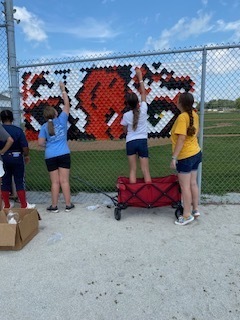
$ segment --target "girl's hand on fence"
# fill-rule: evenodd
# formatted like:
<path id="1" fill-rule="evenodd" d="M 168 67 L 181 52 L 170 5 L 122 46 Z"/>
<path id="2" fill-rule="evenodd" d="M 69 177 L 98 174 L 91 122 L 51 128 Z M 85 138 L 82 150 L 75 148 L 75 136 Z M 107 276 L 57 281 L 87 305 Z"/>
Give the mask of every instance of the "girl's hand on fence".
<path id="1" fill-rule="evenodd" d="M 136 74 L 136 76 L 139 78 L 137 79 L 141 78 L 142 80 L 142 73 L 141 69 L 137 67 L 135 70 Z"/>
<path id="2" fill-rule="evenodd" d="M 59 82 L 59 85 L 62 92 L 65 91 L 65 84 L 63 82 Z"/>

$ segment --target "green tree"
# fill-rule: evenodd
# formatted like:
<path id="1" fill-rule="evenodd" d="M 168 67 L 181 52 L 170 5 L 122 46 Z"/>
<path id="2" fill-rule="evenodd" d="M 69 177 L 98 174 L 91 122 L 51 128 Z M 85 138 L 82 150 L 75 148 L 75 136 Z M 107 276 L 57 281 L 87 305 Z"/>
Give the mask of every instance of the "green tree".
<path id="1" fill-rule="evenodd" d="M 235 102 L 236 109 L 240 109 L 240 97 L 236 99 Z"/>
<path id="2" fill-rule="evenodd" d="M 214 100 L 216 99 L 212 100 L 211 100 L 207 103 L 206 104 L 206 108 L 209 109 L 228 109 L 235 108 L 235 101 L 231 100 L 223 99 Z"/>

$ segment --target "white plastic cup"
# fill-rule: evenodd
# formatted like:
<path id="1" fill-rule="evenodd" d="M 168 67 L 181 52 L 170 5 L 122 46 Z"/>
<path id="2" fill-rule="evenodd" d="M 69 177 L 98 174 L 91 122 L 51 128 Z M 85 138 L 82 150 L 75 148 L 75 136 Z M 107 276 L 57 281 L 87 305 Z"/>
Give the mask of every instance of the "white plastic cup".
<path id="1" fill-rule="evenodd" d="M 17 224 L 19 220 L 19 214 L 16 212 L 9 211 L 9 213 L 7 215 L 7 222 L 10 224 Z"/>

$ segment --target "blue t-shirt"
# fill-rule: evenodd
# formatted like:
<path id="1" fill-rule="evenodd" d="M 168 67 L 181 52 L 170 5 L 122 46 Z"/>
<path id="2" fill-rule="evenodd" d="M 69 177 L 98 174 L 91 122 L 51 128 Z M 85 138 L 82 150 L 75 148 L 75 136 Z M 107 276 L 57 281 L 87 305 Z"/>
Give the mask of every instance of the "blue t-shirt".
<path id="1" fill-rule="evenodd" d="M 63 155 L 71 153 L 67 142 L 67 124 L 68 116 L 65 112 L 61 112 L 61 113 L 58 117 L 53 119 L 53 123 L 55 132 L 55 135 L 51 136 L 49 135 L 48 130 L 48 123 L 44 123 L 40 129 L 39 138 L 44 138 L 46 141 L 45 155 L 45 159 L 53 158 L 54 157 Z"/>

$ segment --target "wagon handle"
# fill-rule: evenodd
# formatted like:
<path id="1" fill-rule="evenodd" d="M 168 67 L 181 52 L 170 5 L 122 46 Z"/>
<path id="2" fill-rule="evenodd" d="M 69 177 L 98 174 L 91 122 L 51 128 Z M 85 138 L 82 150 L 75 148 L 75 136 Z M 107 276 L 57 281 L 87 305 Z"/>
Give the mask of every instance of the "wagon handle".
<path id="1" fill-rule="evenodd" d="M 103 194 L 107 197 L 110 198 L 115 206 L 119 203 L 118 202 L 115 195 L 115 197 L 112 197 L 106 193 L 99 189 L 94 186 L 88 182 L 84 180 L 77 176 L 73 176 L 73 178 L 78 180 L 84 184 L 88 186 L 95 191 L 96 191 Z"/>

